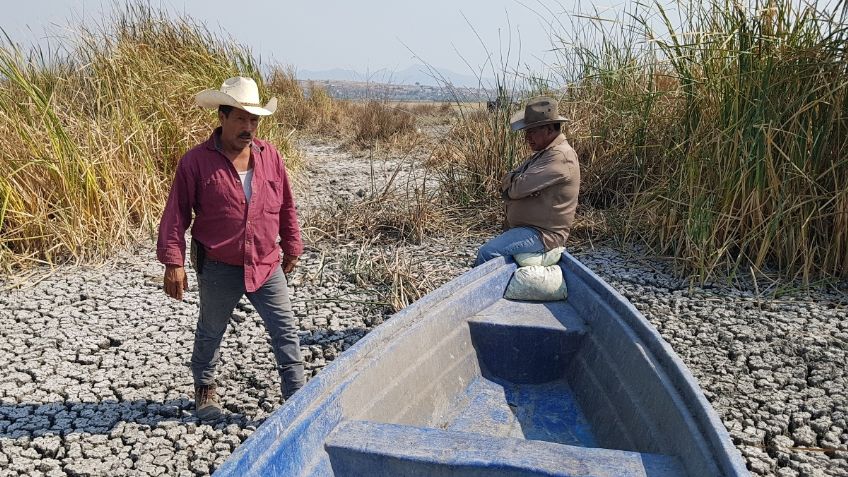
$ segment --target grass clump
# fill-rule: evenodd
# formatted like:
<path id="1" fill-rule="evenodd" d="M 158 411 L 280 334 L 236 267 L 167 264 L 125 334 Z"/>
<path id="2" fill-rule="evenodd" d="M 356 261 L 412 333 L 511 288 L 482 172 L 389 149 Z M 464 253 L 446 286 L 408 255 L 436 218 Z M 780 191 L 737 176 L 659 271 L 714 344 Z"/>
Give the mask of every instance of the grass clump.
<path id="1" fill-rule="evenodd" d="M 333 99 L 320 85 L 310 82 L 305 89 L 296 78 L 296 72 L 292 69 L 275 68 L 270 75 L 269 88 L 278 98 L 278 111 L 276 115 L 282 127 L 286 129 L 312 133 L 318 133 L 336 137 L 340 134 L 337 125 L 344 120 L 343 113 L 345 112 L 338 102 Z"/>
<path id="2" fill-rule="evenodd" d="M 80 28 L 73 47 L 49 60 L 41 50 L 26 52 L 8 42 L 0 48 L 0 262 L 8 272 L 33 264 L 96 259 L 134 240 L 140 227 L 155 227 L 178 159 L 188 149 L 207 137 L 215 123 L 214 113 L 202 111 L 193 104 L 193 95 L 205 88 L 217 88 L 225 78 L 241 74 L 256 79 L 263 97 L 270 96 L 250 52 L 233 42 L 217 38 L 202 26 L 187 19 L 174 19 L 144 4 L 131 4 L 118 11 L 101 29 Z M 284 154 L 290 151 L 283 129 L 273 122 L 264 120 L 260 134 L 277 144 Z"/>
<path id="3" fill-rule="evenodd" d="M 386 102 L 371 100 L 364 102 L 350 102 L 346 103 L 349 113 L 349 117 L 352 122 L 353 136 L 352 141 L 357 145 L 363 147 L 372 147 L 378 142 L 384 142 L 401 135 L 408 135 L 415 132 L 415 116 L 401 108 L 395 107 Z"/>

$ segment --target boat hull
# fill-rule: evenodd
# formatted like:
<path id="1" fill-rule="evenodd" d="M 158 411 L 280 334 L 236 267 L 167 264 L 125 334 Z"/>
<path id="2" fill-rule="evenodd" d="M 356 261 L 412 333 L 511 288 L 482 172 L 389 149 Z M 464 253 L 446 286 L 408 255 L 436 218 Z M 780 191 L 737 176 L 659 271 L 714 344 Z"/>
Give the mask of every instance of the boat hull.
<path id="1" fill-rule="evenodd" d="M 569 475 L 683 475 L 696 476 L 749 475 L 728 434 L 686 367 L 648 321 L 623 297 L 567 253 L 560 262 L 568 287 L 568 302 L 528 303 L 507 301 L 501 297 L 516 265 L 500 258 L 469 271 L 396 314 L 340 356 L 262 424 L 252 436 L 225 462 L 215 475 Z M 522 464 L 522 454 L 538 457 Z"/>

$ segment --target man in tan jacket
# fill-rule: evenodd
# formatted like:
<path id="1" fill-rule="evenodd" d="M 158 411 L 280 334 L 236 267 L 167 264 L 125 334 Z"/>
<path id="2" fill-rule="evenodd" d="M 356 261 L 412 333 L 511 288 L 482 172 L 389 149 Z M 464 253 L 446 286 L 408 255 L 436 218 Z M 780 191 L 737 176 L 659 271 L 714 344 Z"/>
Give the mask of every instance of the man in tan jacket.
<path id="1" fill-rule="evenodd" d="M 503 176 L 501 189 L 506 211 L 506 231 L 486 243 L 479 249 L 475 266 L 497 257 L 525 253 L 545 252 L 565 245 L 576 212 L 580 178 L 579 164 L 576 152 L 568 143 L 561 131 L 561 126 L 567 119 L 559 115 L 557 102 L 553 98 L 539 97 L 529 101 L 524 110 L 517 113 L 511 119 L 511 129 L 524 131 L 525 138 L 533 154 L 514 170 Z"/>

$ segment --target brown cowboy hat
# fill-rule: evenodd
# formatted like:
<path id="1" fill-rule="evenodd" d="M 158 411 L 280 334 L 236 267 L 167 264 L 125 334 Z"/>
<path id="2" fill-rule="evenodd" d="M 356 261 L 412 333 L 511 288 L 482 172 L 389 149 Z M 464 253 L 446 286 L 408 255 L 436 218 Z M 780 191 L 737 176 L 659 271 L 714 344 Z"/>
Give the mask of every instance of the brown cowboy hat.
<path id="1" fill-rule="evenodd" d="M 549 97 L 538 97 L 528 100 L 526 105 L 524 111 L 519 111 L 510 118 L 511 129 L 516 131 L 539 126 L 556 123 L 566 122 L 568 119 L 558 114 L 558 105 L 557 101 Z"/>

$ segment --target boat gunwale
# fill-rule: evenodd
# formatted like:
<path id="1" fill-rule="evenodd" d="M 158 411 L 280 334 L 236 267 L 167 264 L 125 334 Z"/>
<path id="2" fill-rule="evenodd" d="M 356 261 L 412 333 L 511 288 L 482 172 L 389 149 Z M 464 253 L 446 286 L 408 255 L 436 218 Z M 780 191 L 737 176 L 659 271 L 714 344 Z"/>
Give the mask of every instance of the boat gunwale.
<path id="1" fill-rule="evenodd" d="M 659 332 L 641 312 L 628 300 L 610 285 L 568 252 L 564 252 L 560 266 L 564 266 L 584 283 L 588 285 L 616 314 L 616 318 L 623 322 L 644 345 L 644 348 L 659 365 L 660 370 L 668 377 L 680 400 L 685 407 L 679 411 L 690 414 L 699 431 L 711 448 L 713 457 L 726 456 L 720 470 L 741 475 L 750 475 L 740 453 L 733 444 L 729 434 L 717 413 L 703 393 L 697 380 L 686 365 L 668 342 L 663 339 Z"/>

